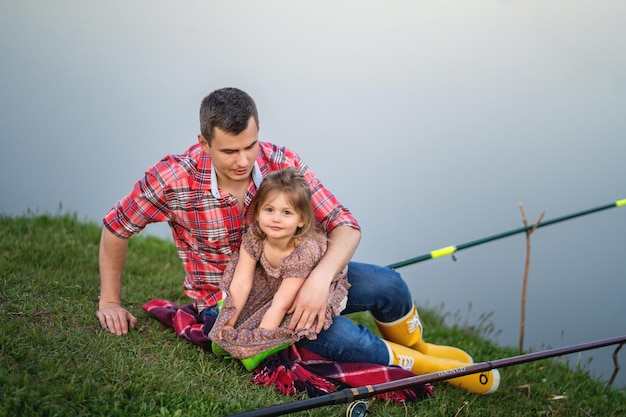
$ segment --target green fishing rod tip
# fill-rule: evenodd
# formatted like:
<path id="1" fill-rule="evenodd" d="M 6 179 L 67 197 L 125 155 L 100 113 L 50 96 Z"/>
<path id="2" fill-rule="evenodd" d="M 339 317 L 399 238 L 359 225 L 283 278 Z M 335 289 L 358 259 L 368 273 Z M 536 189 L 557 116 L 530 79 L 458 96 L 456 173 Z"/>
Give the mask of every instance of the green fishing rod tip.
<path id="1" fill-rule="evenodd" d="M 617 207 L 626 205 L 626 199 L 622 199 L 617 201 L 616 202 L 615 204 Z"/>

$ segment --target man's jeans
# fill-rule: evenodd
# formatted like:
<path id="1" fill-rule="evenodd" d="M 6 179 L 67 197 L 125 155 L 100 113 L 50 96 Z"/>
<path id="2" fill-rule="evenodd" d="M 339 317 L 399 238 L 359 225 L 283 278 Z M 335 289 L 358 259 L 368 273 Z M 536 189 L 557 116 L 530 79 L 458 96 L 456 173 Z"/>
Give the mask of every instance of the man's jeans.
<path id="1" fill-rule="evenodd" d="M 341 314 L 346 314 L 369 310 L 377 321 L 384 322 L 392 322 L 406 316 L 411 310 L 413 306 L 413 301 L 409 290 L 405 282 L 397 272 L 389 268 L 362 263 L 350 262 L 348 268 L 348 280 L 352 286 L 349 290 L 347 307 Z M 328 330 L 322 331 L 318 336 L 317 340 L 304 339 L 297 342 L 297 346 L 304 347 L 322 356 L 338 362 L 365 362 L 389 365 L 389 354 L 387 346 L 380 338 L 375 336 L 364 325 L 356 325 L 349 319 L 343 316 L 333 317 L 333 323 Z"/>

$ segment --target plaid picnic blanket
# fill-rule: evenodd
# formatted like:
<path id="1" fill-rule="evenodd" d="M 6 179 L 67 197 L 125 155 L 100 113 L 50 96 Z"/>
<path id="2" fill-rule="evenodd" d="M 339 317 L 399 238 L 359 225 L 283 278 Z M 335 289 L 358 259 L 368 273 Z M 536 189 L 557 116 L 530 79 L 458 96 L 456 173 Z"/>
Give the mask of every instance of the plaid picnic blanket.
<path id="1" fill-rule="evenodd" d="M 279 392 L 288 395 L 306 391 L 310 397 L 327 394 L 336 390 L 339 386 L 358 387 L 398 380 L 413 376 L 414 374 L 399 367 L 365 363 L 339 363 L 320 356 L 306 349 L 292 346 L 269 357 L 253 371 L 252 382 L 267 386 L 273 385 Z M 173 329 L 177 335 L 206 350 L 211 351 L 211 340 L 206 337 L 214 323 L 215 318 L 207 317 L 202 320 L 193 304 L 181 306 L 166 300 L 154 299 L 144 305 L 143 309 L 153 316 L 164 325 Z M 435 397 L 432 384 L 425 384 L 373 396 L 397 403 L 407 401 L 417 401 L 429 397 Z"/>

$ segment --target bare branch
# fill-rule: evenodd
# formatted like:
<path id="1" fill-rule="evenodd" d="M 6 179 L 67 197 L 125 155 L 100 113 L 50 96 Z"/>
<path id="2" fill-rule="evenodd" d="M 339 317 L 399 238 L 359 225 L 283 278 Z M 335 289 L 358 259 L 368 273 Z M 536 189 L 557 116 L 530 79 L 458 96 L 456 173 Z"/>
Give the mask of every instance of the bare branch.
<path id="1" fill-rule="evenodd" d="M 617 346 L 612 355 L 612 357 L 614 365 L 614 370 L 608 383 L 608 387 L 611 388 L 614 381 L 618 373 L 621 368 L 619 363 L 618 360 L 618 354 L 620 350 L 623 345 L 623 343 L 622 343 Z"/>
<path id="2" fill-rule="evenodd" d="M 532 228 L 526 230 L 526 256 L 522 295 L 521 306 L 520 331 L 519 343 L 518 347 L 519 353 L 523 352 L 524 339 L 525 333 L 525 322 L 526 300 L 528 276 L 529 271 L 531 247 L 530 242 L 530 236 L 539 226 L 545 214 L 544 210 Z M 522 204 L 520 201 L 519 205 L 523 222 L 525 227 L 528 228 L 528 224 L 526 215 Z"/>

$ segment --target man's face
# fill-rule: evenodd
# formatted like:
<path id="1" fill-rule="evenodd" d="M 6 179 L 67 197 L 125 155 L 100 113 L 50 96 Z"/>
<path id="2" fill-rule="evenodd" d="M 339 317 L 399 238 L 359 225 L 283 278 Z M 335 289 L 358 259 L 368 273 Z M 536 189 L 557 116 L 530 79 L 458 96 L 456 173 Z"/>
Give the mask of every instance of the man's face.
<path id="1" fill-rule="evenodd" d="M 218 128 L 214 128 L 214 136 L 210 146 L 202 135 L 198 136 L 199 142 L 203 149 L 211 157 L 212 163 L 217 175 L 218 181 L 221 187 L 235 184 L 241 182 L 248 182 L 250 177 L 259 148 L 258 137 L 259 130 L 254 118 L 251 117 L 245 130 L 236 135 L 227 133 Z"/>

